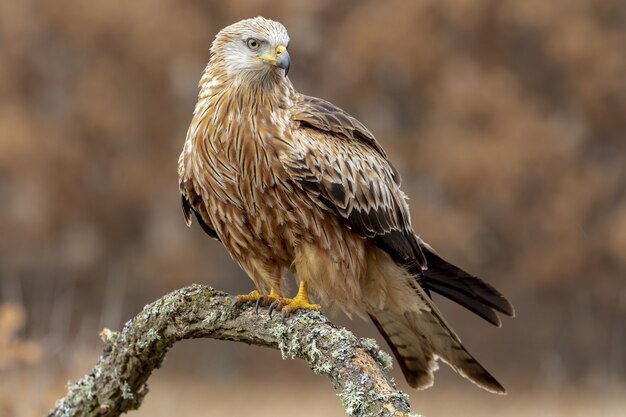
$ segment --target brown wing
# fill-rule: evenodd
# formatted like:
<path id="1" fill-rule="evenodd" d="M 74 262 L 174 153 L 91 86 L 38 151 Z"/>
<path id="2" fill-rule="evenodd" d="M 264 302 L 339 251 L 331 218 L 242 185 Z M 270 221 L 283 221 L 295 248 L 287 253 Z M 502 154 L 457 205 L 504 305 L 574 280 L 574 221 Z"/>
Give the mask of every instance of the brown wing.
<path id="1" fill-rule="evenodd" d="M 290 148 L 280 154 L 281 162 L 293 180 L 320 206 L 334 213 L 346 226 L 362 237 L 372 239 L 379 247 L 387 252 L 398 262 L 407 266 L 420 268 L 425 266 L 425 260 L 417 238 L 411 228 L 406 197 L 399 188 L 400 177 L 387 160 L 384 152 L 373 136 L 361 123 L 344 111 L 324 100 L 304 96 L 293 109 L 292 119 L 300 125 L 291 132 L 293 136 Z"/>
<path id="2" fill-rule="evenodd" d="M 366 127 L 343 110 L 324 100 L 305 96 L 294 106 L 292 119 L 300 124 L 294 132 L 294 143 L 290 152 L 281 155 L 281 160 L 294 181 L 298 184 L 320 205 L 333 212 L 351 229 L 361 236 L 372 240 L 401 264 L 406 265 L 427 293 L 434 291 L 462 305 L 494 325 L 501 325 L 496 311 L 511 316 L 515 315 L 513 307 L 495 288 L 444 260 L 412 231 L 405 196 L 399 188 L 400 178 L 397 172 L 388 161 L 384 151 Z"/>
<path id="3" fill-rule="evenodd" d="M 302 126 L 308 127 L 338 134 L 347 138 L 360 140 L 375 149 L 383 158 L 387 158 L 384 150 L 378 143 L 373 135 L 363 124 L 346 112 L 326 100 L 308 96 L 302 96 L 300 101 L 294 106 L 293 113 L 293 120 L 301 122 Z M 394 175 L 398 174 L 394 168 Z"/>

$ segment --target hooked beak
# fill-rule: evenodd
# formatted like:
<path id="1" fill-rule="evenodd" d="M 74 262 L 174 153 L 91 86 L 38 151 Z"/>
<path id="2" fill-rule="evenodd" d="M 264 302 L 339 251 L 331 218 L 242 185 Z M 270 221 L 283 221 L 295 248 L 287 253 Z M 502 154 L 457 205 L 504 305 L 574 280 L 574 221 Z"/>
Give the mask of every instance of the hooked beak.
<path id="1" fill-rule="evenodd" d="M 285 46 L 279 45 L 276 50 L 276 66 L 283 69 L 285 73 L 285 76 L 287 76 L 290 66 L 290 56 Z"/>
<path id="2" fill-rule="evenodd" d="M 262 56 L 260 58 L 284 70 L 285 75 L 286 77 L 290 67 L 290 57 L 286 47 L 284 45 L 280 45 L 275 49 L 275 54 Z"/>

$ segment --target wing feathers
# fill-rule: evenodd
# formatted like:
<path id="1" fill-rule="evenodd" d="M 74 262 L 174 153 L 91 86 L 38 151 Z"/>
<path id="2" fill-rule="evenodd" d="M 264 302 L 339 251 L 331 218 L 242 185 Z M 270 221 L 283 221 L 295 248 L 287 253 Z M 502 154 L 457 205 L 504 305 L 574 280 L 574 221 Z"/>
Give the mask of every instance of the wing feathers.
<path id="1" fill-rule="evenodd" d="M 486 305 L 478 302 L 471 296 L 452 287 L 446 287 L 445 285 L 439 286 L 437 282 L 433 282 L 422 278 L 422 282 L 426 281 L 428 283 L 425 287 L 442 295 L 443 295 L 461 305 L 495 326 L 500 327 L 501 325 L 501 320 L 493 309 Z"/>
<path id="2" fill-rule="evenodd" d="M 496 313 L 491 314 L 487 313 L 485 318 L 485 309 L 492 309 L 509 316 L 515 316 L 514 308 L 511 303 L 499 292 L 495 288 L 476 277 L 447 262 L 440 257 L 428 246 L 424 245 L 425 252 L 428 268 L 424 273 L 421 282 L 426 289 L 436 292 L 462 305 L 495 325 L 500 325 L 500 320 L 492 320 Z"/>
<path id="3" fill-rule="evenodd" d="M 371 239 L 403 265 L 425 266 L 425 258 L 411 230 L 405 196 L 399 188 L 400 179 L 397 172 L 386 159 L 386 155 L 371 133 L 357 120 L 342 110 L 326 101 L 303 95 L 294 108 L 292 119 L 300 123 L 300 128 L 294 131 L 295 146 L 280 155 L 280 160 L 294 182 L 300 186 L 319 205 L 333 212 L 346 226 L 362 237 Z"/>
<path id="4" fill-rule="evenodd" d="M 441 317 L 427 295 L 428 289 L 437 292 L 459 303 L 491 323 L 500 325 L 496 311 L 512 315 L 513 309 L 509 302 L 491 286 L 444 261 L 412 231 L 405 196 L 399 188 L 399 177 L 371 133 L 355 119 L 330 103 L 310 97 L 303 97 L 301 102 L 297 104 L 293 119 L 300 123 L 300 128 L 293 131 L 294 139 L 293 147 L 279 155 L 282 164 L 294 183 L 298 184 L 318 205 L 332 212 L 350 229 L 363 238 L 369 239 L 392 257 L 395 263 L 402 266 L 416 278 L 420 286 L 413 285 L 416 294 L 415 305 L 427 305 L 423 310 L 415 313 L 414 306 L 406 306 L 406 312 L 401 314 L 391 309 L 368 311 L 372 319 L 387 341 L 397 358 L 407 380 L 412 387 L 425 388 L 432 384 L 434 371 L 437 367 L 436 359 L 440 358 L 451 365 L 455 370 L 480 386 L 492 392 L 505 393 L 504 389 L 465 349 L 458 338 Z"/>
<path id="5" fill-rule="evenodd" d="M 325 100 L 308 96 L 301 96 L 301 101 L 294 107 L 293 120 L 320 130 L 337 133 L 351 139 L 357 139 L 366 143 L 374 149 L 386 159 L 386 155 L 383 149 L 377 142 L 372 134 L 363 124 L 343 110 L 329 102 Z"/>
<path id="6" fill-rule="evenodd" d="M 462 305 L 494 325 L 501 325 L 495 311 L 512 316 L 514 312 L 512 305 L 492 286 L 448 263 L 440 257 L 412 231 L 405 197 L 398 185 L 399 178 L 372 134 L 354 118 L 330 103 L 319 99 L 303 96 L 301 101 L 295 107 L 294 120 L 304 123 L 305 127 L 295 131 L 296 142 L 301 148 L 292 153 L 281 155 L 281 162 L 294 181 L 302 187 L 318 204 L 334 213 L 346 226 L 362 237 L 370 239 L 379 247 L 392 256 L 396 262 L 408 268 L 427 292 L 434 291 Z"/>

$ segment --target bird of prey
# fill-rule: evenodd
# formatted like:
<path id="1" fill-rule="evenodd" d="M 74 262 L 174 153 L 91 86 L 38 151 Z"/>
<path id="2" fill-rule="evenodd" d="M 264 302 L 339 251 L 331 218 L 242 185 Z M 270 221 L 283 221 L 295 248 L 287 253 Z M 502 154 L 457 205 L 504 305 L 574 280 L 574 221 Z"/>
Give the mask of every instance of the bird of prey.
<path id="1" fill-rule="evenodd" d="M 308 299 L 309 290 L 324 304 L 334 303 L 349 314 L 369 315 L 392 349 L 410 386 L 420 388 L 431 386 L 438 358 L 483 389 L 504 394 L 504 387 L 469 353 L 430 299 L 433 291 L 455 301 L 495 325 L 501 325 L 496 312 L 514 316 L 513 307 L 495 288 L 444 260 L 412 230 L 406 195 L 400 190 L 400 176 L 373 135 L 359 120 L 327 101 L 298 93 L 287 76 L 290 67 L 289 36 L 283 24 L 260 17 L 240 21 L 220 30 L 212 44 L 209 61 L 199 83 L 200 92 L 178 165 L 184 217 L 189 226 L 194 218 L 208 235 L 219 240 L 252 280 L 257 290 L 238 297 L 238 301 L 268 304 L 288 314 L 299 309 L 320 309 Z M 297 296 L 288 299 L 281 291 L 281 275 L 290 270 L 300 282 Z"/>

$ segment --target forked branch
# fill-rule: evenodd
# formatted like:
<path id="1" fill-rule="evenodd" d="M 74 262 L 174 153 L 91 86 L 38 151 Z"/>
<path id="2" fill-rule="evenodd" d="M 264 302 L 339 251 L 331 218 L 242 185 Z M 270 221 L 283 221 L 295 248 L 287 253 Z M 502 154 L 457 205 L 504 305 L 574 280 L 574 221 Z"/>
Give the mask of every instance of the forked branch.
<path id="1" fill-rule="evenodd" d="M 49 417 L 92 416 L 118 416 L 126 411 L 138 408 L 148 391 L 147 381 L 153 370 L 161 365 L 168 350 L 179 340 L 193 338 L 210 338 L 235 341 L 278 349 L 284 358 L 301 358 L 308 362 L 314 372 L 328 377 L 338 392 L 347 414 L 353 416 L 409 416 L 410 411 L 406 395 L 399 391 L 384 372 L 391 366 L 391 358 L 370 339 L 359 339 L 346 329 L 339 329 L 318 312 L 309 311 L 296 313 L 283 322 L 280 317 L 271 318 L 266 314 L 256 314 L 252 306 L 233 306 L 234 297 L 205 286 L 193 285 L 173 292 L 146 306 L 141 313 L 128 322 L 120 333 L 105 329 L 101 334 L 106 346 L 98 362 L 91 372 L 69 388 L 67 396 L 57 402 Z"/>

